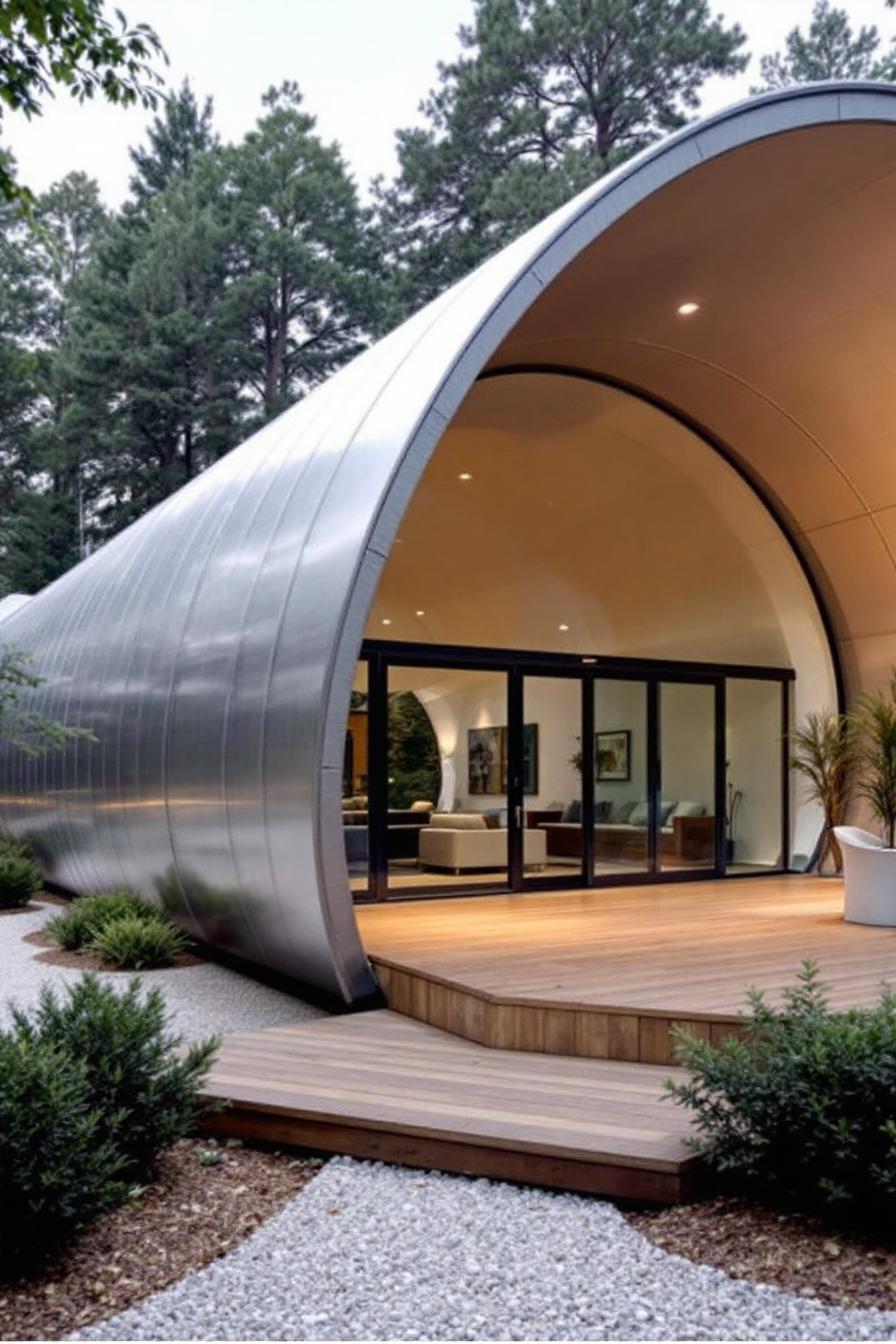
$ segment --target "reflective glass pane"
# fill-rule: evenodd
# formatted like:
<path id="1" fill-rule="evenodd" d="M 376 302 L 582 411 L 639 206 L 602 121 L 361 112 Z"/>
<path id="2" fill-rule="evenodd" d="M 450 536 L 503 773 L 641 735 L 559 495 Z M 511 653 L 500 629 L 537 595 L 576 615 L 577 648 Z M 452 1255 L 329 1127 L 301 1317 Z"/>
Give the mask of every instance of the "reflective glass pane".
<path id="1" fill-rule="evenodd" d="M 454 669 L 392 667 L 389 672 L 388 719 L 388 806 L 386 828 L 386 856 L 390 894 L 441 887 L 506 887 L 508 879 L 507 764 L 507 679 L 505 674 Z"/>
<path id="2" fill-rule="evenodd" d="M 668 682 L 661 685 L 659 702 L 661 781 L 659 804 L 657 853 L 660 870 L 715 867 L 715 689 L 712 685 Z"/>
<path id="3" fill-rule="evenodd" d="M 580 678 L 526 676 L 524 680 L 523 779 L 523 862 L 525 876 L 569 878 L 581 874 L 583 846 L 582 818 L 581 733 L 582 688 Z"/>
<path id="4" fill-rule="evenodd" d="M 757 871 L 782 866 L 781 686 L 779 682 L 730 678 L 726 684 L 726 846 L 727 872 Z"/>
<path id="5" fill-rule="evenodd" d="M 343 768 L 342 799 L 343 833 L 350 888 L 357 897 L 367 894 L 369 878 L 368 809 L 368 749 L 369 735 L 367 662 L 358 662 L 354 681 L 346 732 Z"/>
<path id="6" fill-rule="evenodd" d="M 594 683 L 594 758 L 595 792 L 594 869 L 596 877 L 635 874 L 647 870 L 649 861 L 647 801 L 648 797 L 647 762 L 647 687 L 644 681 L 601 679 Z"/>

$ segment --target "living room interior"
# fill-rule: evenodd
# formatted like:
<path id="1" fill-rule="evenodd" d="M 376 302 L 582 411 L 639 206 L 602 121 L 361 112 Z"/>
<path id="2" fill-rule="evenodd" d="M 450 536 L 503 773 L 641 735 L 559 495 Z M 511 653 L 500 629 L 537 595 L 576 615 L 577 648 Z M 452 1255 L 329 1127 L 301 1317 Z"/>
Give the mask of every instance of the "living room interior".
<path id="1" fill-rule="evenodd" d="M 343 786 L 343 823 L 350 884 L 357 899 L 707 875 L 741 875 L 805 867 L 817 834 L 817 817 L 789 779 L 783 736 L 793 718 L 837 702 L 836 676 L 818 603 L 790 543 L 766 507 L 732 465 L 688 426 L 628 391 L 560 373 L 524 372 L 478 381 L 436 451 L 402 523 L 372 607 L 349 713 Z M 371 659 L 376 662 L 382 725 L 371 719 Z M 378 778 L 370 760 L 379 739 L 382 759 Z"/>

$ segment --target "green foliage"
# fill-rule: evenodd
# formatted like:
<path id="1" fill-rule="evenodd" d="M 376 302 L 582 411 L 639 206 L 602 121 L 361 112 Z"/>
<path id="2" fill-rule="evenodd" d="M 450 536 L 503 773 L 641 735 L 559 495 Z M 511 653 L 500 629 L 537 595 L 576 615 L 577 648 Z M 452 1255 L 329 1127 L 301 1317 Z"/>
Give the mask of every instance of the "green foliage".
<path id="1" fill-rule="evenodd" d="M 54 1248 L 85 1222 L 121 1201 L 127 1188 L 123 1180 L 124 1158 L 104 1131 L 87 1063 L 47 1039 L 30 1033 L 0 1033 L 0 1277 L 15 1274 L 25 1261 Z"/>
<path id="2" fill-rule="evenodd" d="M 8 842 L 0 842 L 0 909 L 20 908 L 26 906 L 32 897 L 42 889 L 42 879 L 40 871 L 32 859 L 17 846 Z"/>
<path id="3" fill-rule="evenodd" d="M 41 684 L 43 679 L 30 670 L 30 656 L 11 644 L 0 641 L 0 743 L 4 740 L 29 756 L 38 756 L 51 749 L 60 749 L 72 740 L 95 740 L 89 731 L 65 726 L 28 707 L 28 692 Z"/>
<path id="4" fill-rule="evenodd" d="M 739 1189 L 787 1202 L 806 1210 L 832 1213 L 868 1224 L 890 1222 L 896 1191 L 896 995 L 884 989 L 876 1008 L 831 1013 L 817 967 L 808 960 L 780 1009 L 772 1008 L 758 991 L 750 992 L 744 1038 L 728 1040 L 716 1047 L 677 1031 L 679 1060 L 692 1075 L 687 1082 L 666 1084 L 671 1097 L 691 1111 L 700 1137 L 695 1143 L 710 1165 Z"/>
<path id="5" fill-rule="evenodd" d="M 121 10 L 115 11 L 115 22 L 105 17 L 102 0 L 4 0 L 0 10 L 0 104 L 31 117 L 40 114 L 42 99 L 53 96 L 55 84 L 64 86 L 81 102 L 99 94 L 114 104 L 155 106 L 160 78 L 150 63 L 155 58 L 164 56 L 159 39 L 149 26 L 141 23 L 130 29 Z M 31 196 L 18 185 L 9 165 L 0 164 L 0 196 L 8 199 Z"/>
<path id="6" fill-rule="evenodd" d="M 103 893 L 89 894 L 76 898 L 68 909 L 48 921 L 44 927 L 46 934 L 59 946 L 67 950 L 77 951 L 90 947 L 101 930 L 112 921 L 126 918 L 146 923 L 157 922 L 162 918 L 158 907 L 130 890 L 122 890 Z"/>
<path id="7" fill-rule="evenodd" d="M 122 1177 L 131 1183 L 147 1178 L 160 1151 L 194 1129 L 204 1109 L 197 1097 L 218 1048 L 213 1038 L 180 1052 L 181 1038 L 169 1032 L 163 998 L 157 988 L 144 993 L 139 979 L 134 979 L 120 993 L 96 976 L 89 973 L 65 990 L 61 1000 L 48 986 L 43 989 L 37 1006 L 30 1014 L 14 1011 L 13 1034 L 20 1047 L 48 1047 L 83 1065 L 92 1103 L 100 1111 L 94 1139 L 100 1145 L 108 1143 L 122 1156 Z"/>
<path id="8" fill-rule="evenodd" d="M 894 669 L 888 689 L 863 693 L 858 699 L 856 712 L 852 720 L 858 734 L 858 748 L 860 767 L 859 793 L 869 804 L 874 815 L 880 823 L 885 844 L 892 849 L 896 843 L 896 669 Z"/>
<path id="9" fill-rule="evenodd" d="M 441 771 L 438 745 L 432 725 L 424 707 L 412 691 L 390 696 L 388 711 L 388 742 L 389 808 L 408 808 L 416 800 L 437 801 L 441 785 Z"/>
<path id="10" fill-rule="evenodd" d="M 476 0 L 473 22 L 460 28 L 462 55 L 439 68 L 439 84 L 422 103 L 425 125 L 397 132 L 400 173 L 396 184 L 378 189 L 382 226 L 397 263 L 399 280 L 396 301 L 407 312 L 437 293 L 484 258 L 626 158 L 680 125 L 699 105 L 699 86 L 710 75 L 732 75 L 745 67 L 742 31 L 712 16 L 706 0 Z"/>
<path id="11" fill-rule="evenodd" d="M 818 803 L 824 812 L 825 824 L 817 861 L 818 870 L 822 872 L 830 855 L 836 873 L 842 869 L 842 855 L 833 828 L 844 823 L 848 805 L 855 791 L 855 776 L 859 759 L 857 730 L 850 717 L 827 711 L 812 711 L 790 732 L 791 767 L 804 778 L 807 798 Z"/>
<path id="12" fill-rule="evenodd" d="M 896 77 L 896 54 L 892 43 L 889 52 L 880 53 L 880 34 L 874 25 L 862 25 L 857 31 L 853 31 L 848 11 L 830 4 L 828 0 L 816 0 L 807 33 L 795 26 L 787 35 L 783 52 L 763 56 L 760 60 L 761 86 L 753 92 L 787 87 L 795 84 L 840 79 L 869 79 L 892 80 Z"/>
<path id="13" fill-rule="evenodd" d="M 97 952 L 105 963 L 116 968 L 137 970 L 170 965 L 188 943 L 183 933 L 158 914 L 152 919 L 146 919 L 134 914 L 124 914 L 105 921 L 95 932 L 90 945 L 91 949 Z"/>

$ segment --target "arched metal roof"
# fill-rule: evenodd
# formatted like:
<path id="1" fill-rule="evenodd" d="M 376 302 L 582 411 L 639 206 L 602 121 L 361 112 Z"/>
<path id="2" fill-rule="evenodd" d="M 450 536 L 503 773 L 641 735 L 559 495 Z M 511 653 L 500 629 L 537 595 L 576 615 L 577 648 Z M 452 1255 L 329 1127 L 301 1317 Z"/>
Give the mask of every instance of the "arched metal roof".
<path id="1" fill-rule="evenodd" d="M 734 150 L 810 128 L 896 123 L 896 90 L 888 86 L 831 84 L 786 91 L 742 104 L 683 131 L 622 166 L 499 253 L 252 438 L 4 620 L 2 634 L 33 653 L 46 682 L 36 696 L 43 712 L 92 729 L 98 741 L 33 760 L 8 751 L 0 763 L 0 822 L 34 838 L 52 879 L 75 890 L 127 885 L 157 892 L 185 924 L 209 941 L 351 1001 L 376 987 L 357 935 L 346 879 L 339 800 L 349 694 L 367 612 L 400 520 L 439 438 L 476 378 L 527 312 L 574 260 L 660 190 Z M 896 168 L 896 134 L 891 135 L 890 171 Z"/>

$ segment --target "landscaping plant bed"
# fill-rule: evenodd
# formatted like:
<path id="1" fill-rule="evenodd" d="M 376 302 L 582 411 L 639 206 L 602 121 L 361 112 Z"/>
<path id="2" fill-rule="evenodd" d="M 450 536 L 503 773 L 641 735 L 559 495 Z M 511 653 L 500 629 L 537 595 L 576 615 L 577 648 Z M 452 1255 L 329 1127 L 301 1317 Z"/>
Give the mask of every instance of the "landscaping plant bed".
<path id="1" fill-rule="evenodd" d="M 628 1213 L 629 1222 L 650 1241 L 670 1253 L 723 1270 L 732 1277 L 770 1285 L 832 1306 L 896 1310 L 896 1245 L 889 1246 L 862 1239 L 807 1216 L 769 1208 L 740 1199 L 722 1197 L 654 1212 Z"/>
<path id="2" fill-rule="evenodd" d="M 25 1278 L 0 1282 L 0 1339 L 57 1339 L 119 1312 L 231 1250 L 297 1194 L 321 1166 L 321 1159 L 304 1158 L 229 1141 L 181 1140 L 160 1158 L 157 1182 L 141 1191 L 135 1200 L 107 1214 L 85 1229 L 60 1257 Z"/>
<path id="3" fill-rule="evenodd" d="M 72 968 L 84 971 L 97 971 L 106 974 L 133 974 L 128 968 L 113 966 L 102 959 L 99 954 L 89 950 L 69 951 L 58 947 L 42 929 L 23 936 L 23 942 L 46 950 L 37 954 L 33 960 L 46 965 Z M 170 965 L 162 967 L 145 967 L 140 970 L 140 975 L 151 975 L 154 970 L 160 969 L 169 970 L 202 964 L 203 958 L 191 951 L 184 951 L 176 954 Z"/>

